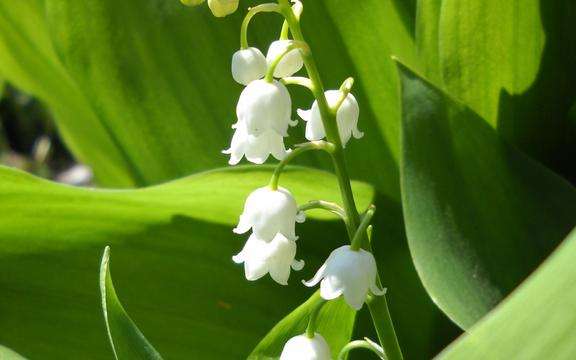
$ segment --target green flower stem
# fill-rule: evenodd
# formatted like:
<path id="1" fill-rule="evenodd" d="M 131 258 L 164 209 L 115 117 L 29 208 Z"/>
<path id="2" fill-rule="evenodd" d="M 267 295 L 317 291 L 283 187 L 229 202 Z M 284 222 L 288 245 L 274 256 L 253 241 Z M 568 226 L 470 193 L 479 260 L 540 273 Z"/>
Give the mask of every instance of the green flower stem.
<path id="1" fill-rule="evenodd" d="M 348 220 L 349 233 L 355 233 L 360 221 L 352 191 L 350 180 L 345 162 L 343 149 L 336 121 L 336 111 L 330 108 L 324 94 L 324 88 L 312 52 L 302 54 L 305 66 L 313 86 L 313 94 L 317 101 L 328 141 L 335 145 L 332 155 L 335 171 L 338 180 L 344 207 Z M 374 325 L 377 331 L 380 342 L 383 346 L 387 355 L 390 360 L 399 360 L 403 358 L 397 339 L 384 295 L 370 301 L 375 305 L 369 306 Z M 290 27 L 294 40 L 305 42 L 298 19 L 291 9 L 289 0 L 278 0 L 283 14 Z"/>
<path id="2" fill-rule="evenodd" d="M 299 209 L 301 211 L 305 211 L 313 209 L 321 209 L 326 210 L 335 214 L 339 216 L 343 220 L 346 225 L 347 231 L 350 231 L 350 226 L 348 226 L 348 220 L 344 209 L 338 205 L 338 204 L 321 200 L 315 200 L 309 202 L 306 204 L 300 206 Z M 355 235 L 348 232 L 349 238 Z"/>
<path id="3" fill-rule="evenodd" d="M 274 3 L 266 3 L 250 8 L 243 21 L 241 27 L 240 37 L 241 49 L 246 49 L 249 47 L 247 37 L 247 32 L 249 24 L 252 18 L 257 14 L 263 12 L 271 12 L 282 13 L 281 8 L 278 4 Z"/>
<path id="4" fill-rule="evenodd" d="M 348 77 L 343 83 L 340 88 L 341 95 L 336 104 L 331 109 L 337 113 L 337 112 L 340 107 L 350 92 L 354 83 L 354 79 L 352 77 Z"/>
<path id="5" fill-rule="evenodd" d="M 314 338 L 316 332 L 318 316 L 322 307 L 326 302 L 326 300 L 325 300 L 320 297 L 319 297 L 318 301 L 314 306 L 309 316 L 309 319 L 308 324 L 306 330 L 306 336 L 309 338 Z"/>
<path id="6" fill-rule="evenodd" d="M 321 209 L 329 211 L 341 217 L 346 222 L 346 215 L 344 209 L 337 204 L 331 202 L 320 200 L 315 200 L 309 202 L 306 204 L 300 206 L 299 209 L 301 211 L 307 211 L 313 209 Z"/>
<path id="7" fill-rule="evenodd" d="M 369 308 L 372 319 L 375 326 L 380 343 L 384 349 L 386 355 L 389 360 L 399 359 L 403 359 L 403 357 L 390 314 L 387 303 L 386 296 L 377 296 L 369 295 L 367 299 L 367 304 Z"/>
<path id="8" fill-rule="evenodd" d="M 266 74 L 265 79 L 268 83 L 272 83 L 274 79 L 274 73 L 276 68 L 283 58 L 285 56 L 290 52 L 296 49 L 300 50 L 301 54 L 305 54 L 305 53 L 309 52 L 309 48 L 307 44 L 301 41 L 289 40 L 290 43 L 283 52 L 272 61 L 268 67 Z"/>
<path id="9" fill-rule="evenodd" d="M 342 348 L 338 356 L 338 360 L 345 360 L 349 352 L 355 349 L 366 349 L 371 351 L 376 354 L 379 358 L 384 359 L 384 354 L 377 348 L 372 344 L 366 340 L 356 340 L 350 342 Z"/>
<path id="10" fill-rule="evenodd" d="M 305 152 L 312 150 L 322 150 L 331 153 L 333 150 L 333 145 L 325 141 L 314 141 L 298 145 L 277 165 L 270 181 L 269 186 L 272 190 L 277 190 L 280 176 L 283 170 L 288 163 L 296 157 Z"/>
<path id="11" fill-rule="evenodd" d="M 375 212 L 375 205 L 370 205 L 370 206 L 362 218 L 362 220 L 355 233 L 351 243 L 351 250 L 358 251 L 362 246 L 364 241 L 363 241 L 366 237 L 366 230 L 370 223 Z"/>
<path id="12" fill-rule="evenodd" d="M 282 40 L 287 40 L 289 37 L 289 26 L 287 22 L 288 21 L 284 21 L 282 26 L 280 35 L 279 39 Z"/>
<path id="13" fill-rule="evenodd" d="M 313 92 L 313 84 L 311 80 L 305 77 L 285 77 L 280 80 L 283 84 L 288 85 L 297 85 L 308 88 L 309 90 Z"/>

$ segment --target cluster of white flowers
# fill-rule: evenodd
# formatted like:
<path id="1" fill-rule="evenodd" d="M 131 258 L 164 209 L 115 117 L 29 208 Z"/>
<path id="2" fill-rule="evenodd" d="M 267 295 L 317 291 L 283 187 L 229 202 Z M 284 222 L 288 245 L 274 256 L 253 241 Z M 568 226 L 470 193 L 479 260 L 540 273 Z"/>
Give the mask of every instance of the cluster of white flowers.
<path id="1" fill-rule="evenodd" d="M 290 95 L 282 81 L 264 79 L 272 64 L 274 63 L 273 76 L 280 79 L 292 76 L 302 68 L 304 64 L 300 48 L 290 50 L 293 40 L 277 40 L 271 44 L 265 57 L 259 49 L 252 47 L 239 50 L 233 55 L 231 68 L 234 80 L 246 86 L 240 96 L 236 109 L 237 121 L 232 127 L 235 131 L 229 148 L 222 153 L 230 155 L 229 163 L 236 166 L 244 156 L 248 161 L 258 164 L 264 163 L 270 155 L 279 160 L 284 159 L 288 152 L 284 144 L 284 138 L 288 136 L 288 126 L 296 126 L 298 122 L 292 119 L 292 103 Z M 342 143 L 344 147 L 351 137 L 360 138 L 363 134 L 357 128 L 359 113 L 358 103 L 352 94 L 347 94 L 337 112 L 337 121 Z M 321 140 L 326 136 L 317 102 L 314 103 L 309 111 L 298 110 L 299 116 L 307 122 L 305 137 L 311 141 Z M 331 90 L 326 92 L 327 100 L 331 106 L 335 106 L 342 96 L 341 90 Z"/>
<path id="2" fill-rule="evenodd" d="M 269 47 L 266 56 L 257 48 L 245 46 L 233 54 L 231 67 L 232 75 L 235 81 L 245 86 L 240 96 L 236 109 L 237 121 L 232 127 L 235 131 L 229 149 L 222 151 L 230 156 L 229 163 L 236 166 L 244 157 L 252 163 L 263 164 L 271 155 L 276 159 L 285 161 L 278 169 L 279 173 L 287 161 L 286 156 L 292 151 L 285 148 L 284 141 L 290 127 L 296 126 L 299 122 L 292 119 L 292 101 L 285 83 L 289 83 L 292 76 L 303 68 L 306 58 L 305 48 L 296 41 L 282 39 L 273 42 Z M 305 221 L 305 216 L 290 191 L 277 185 L 277 178 L 270 185 L 256 189 L 247 198 L 237 226 L 233 231 L 238 234 L 251 233 L 242 250 L 233 257 L 233 261 L 244 266 L 246 280 L 255 281 L 269 274 L 272 279 L 282 285 L 287 285 L 292 270 L 301 270 L 304 265 L 304 260 L 296 260 L 297 247 L 296 224 Z M 302 283 L 310 287 L 320 284 L 320 295 L 326 302 L 342 296 L 348 305 L 357 311 L 362 307 L 369 293 L 378 296 L 384 293 L 377 283 L 377 271 L 376 262 L 371 252 L 347 245 L 334 250 L 310 281 Z M 352 137 L 359 139 L 364 135 L 358 130 L 359 104 L 350 92 L 350 86 L 335 90 L 325 91 L 324 96 L 327 104 L 334 113 L 340 142 L 343 148 Z M 280 360 L 296 359 L 325 360 L 331 358 L 331 352 L 325 339 L 311 326 L 306 333 L 292 338 L 285 344 Z M 317 142 L 327 137 L 319 104 L 315 100 L 309 110 L 297 110 L 298 116 L 306 123 L 305 138 L 312 142 Z M 221 14 L 237 6 L 237 1 L 207 0 L 214 14 Z M 220 5 L 219 12 L 214 8 L 216 3 Z M 301 10 L 301 4 L 296 2 L 296 8 Z M 366 231 L 365 227 L 357 232 Z"/>

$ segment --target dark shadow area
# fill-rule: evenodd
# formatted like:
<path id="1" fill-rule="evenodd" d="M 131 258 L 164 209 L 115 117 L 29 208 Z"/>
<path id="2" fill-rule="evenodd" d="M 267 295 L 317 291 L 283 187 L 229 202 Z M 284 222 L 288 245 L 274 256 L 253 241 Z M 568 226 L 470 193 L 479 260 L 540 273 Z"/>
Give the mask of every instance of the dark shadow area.
<path id="1" fill-rule="evenodd" d="M 133 224 L 127 224 L 128 234 L 97 234 L 81 242 L 73 234 L 61 235 L 56 239 L 47 234 L 45 238 L 32 240 L 27 254 L 11 255 L 4 250 L 0 258 L 0 342 L 30 358 L 89 359 L 110 359 L 112 355 L 107 339 L 101 307 L 97 275 L 104 246 L 111 245 L 110 269 L 117 293 L 126 310 L 148 339 L 168 359 L 201 359 L 212 358 L 233 359 L 245 357 L 265 334 L 281 319 L 309 297 L 314 292 L 301 284 L 299 280 L 310 278 L 331 250 L 342 243 L 344 231 L 333 222 L 308 222 L 299 227 L 300 240 L 297 257 L 305 259 L 306 267 L 300 272 L 292 272 L 288 287 L 282 287 L 267 277 L 251 283 L 245 279 L 243 267 L 232 262 L 231 257 L 241 249 L 247 237 L 233 234 L 230 226 L 217 225 L 175 215 L 170 222 L 142 228 L 135 232 Z M 4 248 L 12 239 L 0 239 L 0 247 Z M 75 244 L 64 245 L 68 237 L 79 242 Z M 215 338 L 224 340 L 229 346 L 222 346 Z M 56 224 L 50 231 L 59 231 Z"/>
<path id="2" fill-rule="evenodd" d="M 568 0 L 553 1 L 541 0 L 540 7 L 542 22 L 547 42 L 543 51 L 540 68 L 535 81 L 529 89 L 522 94 L 514 95 L 508 94 L 505 90 L 501 90 L 498 129 L 504 137 L 525 152 L 567 178 L 576 185 L 576 135 L 569 130 L 568 112 L 576 96 L 576 28 L 574 24 L 576 17 L 576 2 Z"/>
<path id="3" fill-rule="evenodd" d="M 387 297 L 392 317 L 405 359 L 431 359 L 459 335 L 462 331 L 440 311 L 430 298 L 423 286 L 414 267 L 406 238 L 401 207 L 399 203 L 384 196 L 378 196 L 375 202 L 377 210 L 374 222 L 374 229 L 372 242 L 375 254 L 379 264 L 379 270 L 383 284 L 388 288 Z M 374 340 L 378 339 L 372 325 L 368 310 L 365 306 L 359 314 L 356 338 L 367 336 Z M 371 354 L 357 352 L 370 359 Z"/>

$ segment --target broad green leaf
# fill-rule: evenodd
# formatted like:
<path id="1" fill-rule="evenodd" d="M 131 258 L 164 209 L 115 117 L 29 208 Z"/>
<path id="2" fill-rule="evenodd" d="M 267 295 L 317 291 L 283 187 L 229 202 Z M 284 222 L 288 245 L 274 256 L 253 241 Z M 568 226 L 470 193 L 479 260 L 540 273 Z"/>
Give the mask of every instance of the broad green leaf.
<path id="1" fill-rule="evenodd" d="M 125 152 L 144 183 L 149 184 L 224 164 L 226 158 L 219 152 L 228 146 L 233 131 L 229 128 L 235 121 L 234 109 L 241 87 L 233 82 L 230 75 L 230 57 L 238 47 L 239 28 L 246 6 L 260 2 L 250 1 L 233 16 L 222 19 L 213 18 L 206 5 L 188 8 L 176 1 L 128 0 L 120 3 L 112 0 L 71 2 L 46 0 L 51 38 L 71 76 L 86 93 L 91 104 Z M 368 134 L 364 139 L 349 146 L 352 159 L 362 156 L 363 162 L 351 161 L 352 172 L 362 180 L 369 180 L 389 196 L 398 199 L 398 130 L 399 118 L 396 76 L 389 55 L 394 52 L 411 59 L 415 58 L 411 32 L 407 29 L 414 21 L 406 2 L 370 0 L 362 3 L 327 0 L 306 2 L 302 25 L 312 45 L 328 88 L 337 88 L 344 79 L 351 75 L 357 77 L 355 92 L 362 106 L 361 128 Z M 277 14 L 260 15 L 250 28 L 250 40 L 264 50 L 279 32 L 281 23 Z M 309 95 L 296 91 L 295 104 L 301 107 L 309 107 L 313 101 Z M 292 130 L 296 143 L 303 140 L 301 127 Z"/>
<path id="2" fill-rule="evenodd" d="M 310 312 L 320 298 L 318 290 L 311 298 L 275 325 L 273 329 L 263 338 L 248 358 L 252 360 L 261 359 L 269 359 L 278 358 L 282 350 L 285 343 L 292 337 L 305 333 Z M 332 355 L 336 359 L 341 348 L 349 342 L 352 334 L 356 312 L 349 307 L 341 298 L 327 303 L 323 306 L 318 317 L 318 325 L 317 332 L 321 334 L 331 346 Z"/>
<path id="3" fill-rule="evenodd" d="M 27 350 L 25 355 L 35 358 L 83 358 L 88 352 L 93 359 L 109 359 L 112 355 L 108 345 L 100 308 L 100 294 L 95 277 L 103 246 L 110 245 L 114 250 L 115 285 L 121 292 L 124 305 L 147 338 L 164 357 L 171 358 L 219 359 L 245 357 L 270 328 L 288 312 L 303 302 L 311 291 L 300 284 L 300 280 L 311 277 L 328 252 L 345 241 L 343 226 L 336 222 L 318 222 L 311 219 L 299 227 L 298 258 L 303 258 L 307 264 L 304 271 L 292 274 L 289 287 L 282 287 L 267 278 L 254 282 L 245 281 L 242 267 L 233 263 L 230 258 L 241 249 L 247 236 L 233 235 L 232 230 L 248 193 L 269 180 L 271 168 L 239 167 L 208 172 L 158 186 L 136 190 L 102 190 L 74 188 L 53 183 L 7 168 L 0 168 L 0 208 L 4 209 L 0 222 L 0 308 L 3 314 L 0 318 L 1 341 L 10 347 Z M 335 178 L 326 172 L 294 168 L 281 177 L 281 185 L 290 189 L 300 203 L 316 198 L 339 201 Z M 371 187 L 355 182 L 354 187 L 360 206 L 367 206 L 372 196 Z M 346 330 L 334 327 L 333 332 Z"/>
<path id="4" fill-rule="evenodd" d="M 572 231 L 571 235 L 555 251 L 548 260 L 500 305 L 490 313 L 468 332 L 441 354 L 438 359 L 541 359 L 572 359 L 576 351 L 576 264 L 573 260 L 576 256 L 576 231 Z"/>
<path id="5" fill-rule="evenodd" d="M 568 1 L 512 0 L 505 1 L 495 0 L 444 0 L 441 7 L 438 45 L 444 83 L 449 93 L 459 98 L 501 133 L 507 139 L 529 154 L 555 167 L 572 167 L 572 162 L 568 160 L 563 164 L 558 163 L 566 147 L 564 135 L 570 102 L 576 94 L 576 71 L 573 60 L 576 55 L 576 28 L 573 20 L 576 13 L 576 3 Z"/>
<path id="6" fill-rule="evenodd" d="M 522 154 L 502 140 L 479 116 L 403 66 L 399 65 L 402 81 L 403 111 L 403 150 L 402 173 L 403 207 L 409 244 L 416 267 L 424 285 L 432 298 L 447 315 L 463 328 L 469 328 L 523 280 L 553 249 L 576 223 L 576 190 L 564 180 Z"/>
<path id="7" fill-rule="evenodd" d="M 141 332 L 126 312 L 118 298 L 114 287 L 110 272 L 110 247 L 108 246 L 104 249 L 100 270 L 100 287 L 103 313 L 106 324 L 109 340 L 116 359 L 145 359 L 160 360 L 162 358 Z"/>
<path id="8" fill-rule="evenodd" d="M 0 358 L 4 360 L 24 360 L 26 359 L 12 350 L 1 345 L 0 346 Z"/>
<path id="9" fill-rule="evenodd" d="M 48 35 L 43 0 L 21 0 L 14 2 L 0 1 L 0 67 L 6 79 L 16 86 L 38 97 L 52 108 L 61 135 L 79 160 L 88 164 L 93 168 L 98 179 L 103 185 L 132 186 L 138 182 L 131 172 L 129 160 L 123 152 L 122 145 L 118 143 L 101 118 L 96 115 L 86 99 L 82 89 L 78 88 L 57 58 Z"/>

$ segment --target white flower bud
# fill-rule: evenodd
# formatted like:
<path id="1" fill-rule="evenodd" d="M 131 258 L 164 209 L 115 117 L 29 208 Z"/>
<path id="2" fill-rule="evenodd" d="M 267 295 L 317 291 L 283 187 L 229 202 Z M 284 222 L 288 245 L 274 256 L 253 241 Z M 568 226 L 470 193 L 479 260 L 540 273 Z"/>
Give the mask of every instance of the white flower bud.
<path id="1" fill-rule="evenodd" d="M 278 78 L 282 78 L 291 76 L 302 68 L 303 64 L 303 60 L 300 52 L 298 49 L 294 49 L 286 54 L 280 61 L 276 67 L 274 73 L 274 77 Z M 277 57 L 281 55 L 292 42 L 289 40 L 279 40 L 272 42 L 269 48 L 266 57 L 269 66 Z"/>
<path id="2" fill-rule="evenodd" d="M 268 241 L 260 239 L 253 233 L 247 241 L 240 253 L 232 257 L 233 261 L 239 264 L 244 262 L 245 274 L 246 279 L 250 281 L 254 281 L 259 279 L 269 273 L 273 280 L 282 285 L 286 285 L 289 278 L 291 268 L 297 271 L 302 269 L 304 265 L 303 261 L 295 260 L 296 249 L 296 245 L 295 241 L 288 239 L 279 233 L 272 241 Z"/>
<path id="3" fill-rule="evenodd" d="M 230 148 L 222 152 L 231 156 L 228 164 L 233 165 L 238 164 L 244 155 L 248 161 L 257 164 L 262 164 L 267 160 L 270 154 L 274 156 L 277 160 L 282 160 L 287 154 L 284 144 L 283 137 L 272 130 L 268 130 L 257 136 L 248 134 L 246 126 L 243 122 L 239 122 L 232 126 L 236 129 L 232 139 Z"/>
<path id="4" fill-rule="evenodd" d="M 340 137 L 344 147 L 352 136 L 358 139 L 364 135 L 357 127 L 359 115 L 359 106 L 354 96 L 349 93 L 342 103 L 337 113 L 337 121 Z M 307 122 L 305 136 L 309 141 L 314 141 L 323 139 L 326 135 L 317 101 L 314 102 L 310 110 L 306 110 L 298 109 L 298 114 L 303 120 Z M 338 90 L 328 90 L 325 94 L 329 106 L 335 106 L 341 97 L 341 92 Z"/>
<path id="5" fill-rule="evenodd" d="M 325 340 L 320 334 L 316 333 L 314 338 L 310 338 L 304 334 L 294 337 L 287 341 L 280 356 L 280 360 L 331 360 L 331 354 L 329 346 Z"/>
<path id="6" fill-rule="evenodd" d="M 265 76 L 267 69 L 267 64 L 266 59 L 260 50 L 251 46 L 250 48 L 238 50 L 234 53 L 232 58 L 231 69 L 234 80 L 242 85 L 246 85 L 255 80 L 261 79 Z"/>
<path id="7" fill-rule="evenodd" d="M 255 80 L 248 85 L 242 92 L 238 102 L 236 111 L 239 123 L 243 122 L 246 126 L 247 133 L 251 135 L 259 135 L 269 130 L 273 130 L 281 136 L 287 136 L 287 130 L 289 125 L 295 126 L 297 121 L 291 121 L 292 104 L 289 92 L 284 85 L 277 81 L 270 83 L 264 80 Z"/>
<path id="8" fill-rule="evenodd" d="M 224 17 L 235 12 L 238 8 L 239 0 L 208 0 L 208 5 L 212 13 L 216 17 Z"/>
<path id="9" fill-rule="evenodd" d="M 273 190 L 269 187 L 263 187 L 255 190 L 249 195 L 245 202 L 244 209 L 237 226 L 233 231 L 238 234 L 242 234 L 252 229 L 254 234 L 260 239 L 266 241 L 270 241 L 279 233 L 291 240 L 296 240 L 295 229 L 296 222 L 302 222 L 306 219 L 304 212 L 300 211 L 294 198 L 291 193 L 287 189 L 280 187 L 276 190 Z"/>
<path id="10" fill-rule="evenodd" d="M 303 283 L 307 286 L 311 287 L 316 285 L 321 279 L 320 292 L 321 297 L 327 300 L 331 300 L 343 295 L 347 303 L 355 310 L 360 310 L 365 300 L 369 290 L 375 295 L 379 296 L 384 294 L 385 290 L 379 288 L 376 282 L 377 271 L 376 262 L 372 254 L 365 250 L 361 249 L 357 251 L 352 250 L 349 245 L 345 245 L 334 250 L 312 279 Z"/>

